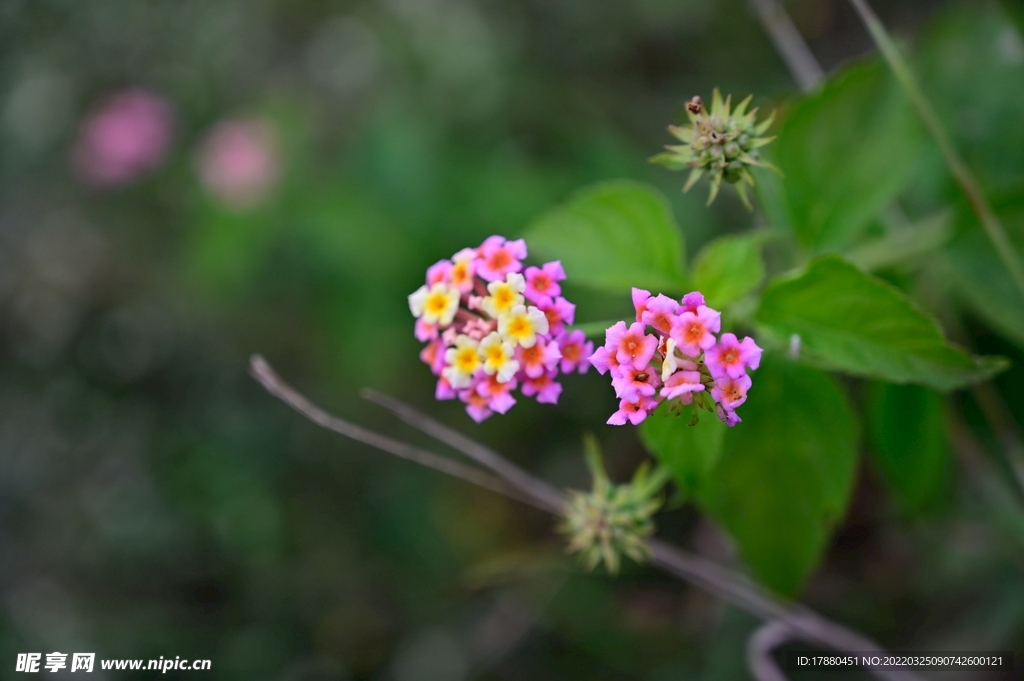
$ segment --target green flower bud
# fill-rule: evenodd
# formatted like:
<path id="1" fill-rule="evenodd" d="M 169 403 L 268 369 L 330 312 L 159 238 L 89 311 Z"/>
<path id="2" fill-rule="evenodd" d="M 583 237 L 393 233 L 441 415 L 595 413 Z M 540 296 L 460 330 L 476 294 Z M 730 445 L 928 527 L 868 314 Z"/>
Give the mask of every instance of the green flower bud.
<path id="1" fill-rule="evenodd" d="M 568 551 L 580 553 L 588 571 L 603 562 L 610 573 L 616 574 L 620 567 L 622 554 L 639 563 L 647 561 L 651 555 L 645 539 L 654 532 L 653 514 L 663 505 L 660 491 L 669 477 L 662 468 L 651 473 L 647 464 L 641 465 L 630 484 L 616 485 L 611 483 L 604 469 L 596 439 L 589 434 L 585 441 L 587 461 L 594 480 L 592 492 L 571 491 L 559 530 L 568 537 Z"/>
<path id="2" fill-rule="evenodd" d="M 715 200 L 723 180 L 735 185 L 744 204 L 748 209 L 752 209 L 746 190 L 747 186 L 753 187 L 755 183 L 749 167 L 764 167 L 779 172 L 775 167 L 760 158 L 755 150 L 771 142 L 775 138 L 762 136 L 773 122 L 774 114 L 759 123 L 756 119 L 757 109 L 746 111 L 753 96 L 749 96 L 733 109 L 731 105 L 731 95 L 724 100 L 716 87 L 710 112 L 704 106 L 699 97 L 694 97 L 686 106 L 690 127 L 669 126 L 669 132 L 684 144 L 666 146 L 667 151 L 652 157 L 651 161 L 665 166 L 672 170 L 692 169 L 682 191 L 688 191 L 705 173 L 709 176 L 711 184 L 708 206 Z"/>

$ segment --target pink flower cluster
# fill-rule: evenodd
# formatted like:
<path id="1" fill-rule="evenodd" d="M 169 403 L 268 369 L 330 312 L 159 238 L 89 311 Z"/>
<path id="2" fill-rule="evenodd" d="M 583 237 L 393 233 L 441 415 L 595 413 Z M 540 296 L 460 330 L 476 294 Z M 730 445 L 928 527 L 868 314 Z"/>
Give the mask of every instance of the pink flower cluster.
<path id="1" fill-rule="evenodd" d="M 172 108 L 162 97 L 143 90 L 136 89 L 120 92 L 111 97 L 85 119 L 79 131 L 73 154 L 73 163 L 80 179 L 94 187 L 113 187 L 126 184 L 158 166 L 162 163 L 170 147 L 174 118 Z"/>
<path id="2" fill-rule="evenodd" d="M 527 250 L 524 240 L 509 241 L 500 236 L 491 236 L 479 248 L 467 248 L 427 269 L 426 284 L 409 296 L 410 310 L 417 319 L 415 330 L 417 339 L 428 343 L 419 356 L 438 377 L 436 399 L 460 399 L 473 419 L 479 423 L 495 413 L 505 414 L 517 401 L 511 393 L 519 386 L 523 395 L 536 398 L 539 403 L 556 403 L 563 387 L 555 380 L 559 373 L 586 372 L 593 347 L 581 330 L 568 331 L 566 327 L 574 322 L 575 306 L 561 296 L 560 282 L 567 277 L 558 260 L 539 267 L 524 267 Z"/>
<path id="3" fill-rule="evenodd" d="M 748 336 L 741 343 L 733 333 L 723 333 L 720 339 L 715 336 L 720 330 L 721 314 L 708 306 L 700 292 L 689 293 L 679 301 L 660 294 L 654 297 L 647 291 L 635 288 L 631 291 L 637 320 L 627 327 L 626 322 L 619 322 L 606 330 L 606 343 L 588 358 L 601 375 L 610 371 L 613 386 L 620 401 L 619 408 L 606 422 L 612 425 L 639 424 L 664 401 L 681 406 L 692 404 L 716 412 L 721 420 L 731 426 L 741 421 L 735 410 L 745 402 L 751 383 L 747 370 L 757 370 L 763 350 Z M 648 327 L 654 330 L 655 334 L 647 334 Z"/>
<path id="4" fill-rule="evenodd" d="M 272 123 L 265 119 L 230 119 L 218 123 L 208 134 L 202 144 L 197 157 L 199 178 L 209 192 L 232 208 L 243 210 L 257 206 L 270 194 L 279 179 L 281 171 L 280 157 L 277 133 Z"/>

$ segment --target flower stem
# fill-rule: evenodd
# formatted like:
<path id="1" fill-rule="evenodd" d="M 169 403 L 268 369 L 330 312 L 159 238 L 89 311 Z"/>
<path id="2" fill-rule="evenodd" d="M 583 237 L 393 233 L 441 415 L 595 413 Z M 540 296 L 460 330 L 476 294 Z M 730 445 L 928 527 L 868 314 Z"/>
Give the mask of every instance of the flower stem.
<path id="1" fill-rule="evenodd" d="M 545 481 L 536 478 L 492 450 L 418 412 L 396 399 L 368 390 L 363 391 L 364 397 L 384 407 L 410 425 L 450 446 L 497 474 L 497 479 L 485 472 L 354 425 L 324 411 L 281 379 L 263 357 L 255 355 L 251 358 L 250 371 L 269 393 L 322 427 L 384 451 L 446 473 L 560 516 L 565 513 L 567 496 Z M 877 643 L 822 616 L 799 604 L 786 601 L 768 592 L 743 575 L 701 557 L 652 537 L 648 542 L 653 565 L 672 575 L 701 588 L 748 613 L 769 621 L 777 620 L 791 632 L 793 637 L 840 651 L 886 653 Z M 878 669 L 871 672 L 884 681 L 919 681 L 911 671 Z"/>
<path id="2" fill-rule="evenodd" d="M 966 196 L 990 240 L 1020 291 L 1024 294 L 1024 266 L 1016 253 L 1005 229 L 988 202 L 973 174 L 954 146 L 936 112 L 917 84 L 909 67 L 889 34 L 866 0 L 850 0 L 895 76 L 907 95 L 927 130 L 938 146 L 950 171 Z"/>
<path id="3" fill-rule="evenodd" d="M 771 40 L 802 91 L 809 92 L 825 79 L 825 73 L 781 4 L 778 0 L 750 0 L 750 3 L 758 14 Z"/>

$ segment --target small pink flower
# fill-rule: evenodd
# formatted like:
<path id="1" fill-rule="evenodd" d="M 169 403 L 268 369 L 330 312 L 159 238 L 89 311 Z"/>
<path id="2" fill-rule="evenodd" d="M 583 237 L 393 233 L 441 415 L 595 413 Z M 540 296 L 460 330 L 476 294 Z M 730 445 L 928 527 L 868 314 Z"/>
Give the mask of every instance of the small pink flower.
<path id="1" fill-rule="evenodd" d="M 612 371 L 612 385 L 618 398 L 632 402 L 637 402 L 641 397 L 652 397 L 656 392 L 660 381 L 653 367 L 647 366 L 640 371 L 629 365 L 622 365 L 616 370 Z"/>
<path id="2" fill-rule="evenodd" d="M 213 128 L 202 143 L 198 157 L 199 175 L 203 185 L 212 194 L 232 207 L 240 209 L 252 208 L 262 202 L 276 185 L 281 172 L 276 130 L 268 120 L 242 120 L 225 120 Z"/>
<path id="3" fill-rule="evenodd" d="M 555 339 L 561 351 L 562 359 L 560 365 L 561 372 L 568 374 L 578 367 L 579 373 L 586 373 L 590 366 L 590 362 L 586 358 L 594 353 L 592 342 L 586 341 L 586 334 L 581 330 L 577 330 L 570 333 L 563 332 Z"/>
<path id="4" fill-rule="evenodd" d="M 704 391 L 705 387 L 701 381 L 700 373 L 696 371 L 690 371 L 682 370 L 674 373 L 666 380 L 660 395 L 666 399 L 672 399 L 683 396 L 690 396 L 690 393 Z"/>
<path id="5" fill-rule="evenodd" d="M 610 351 L 615 350 L 617 361 L 621 364 L 630 364 L 638 370 L 643 370 L 650 362 L 658 346 L 658 340 L 655 336 L 645 335 L 645 326 L 639 322 L 634 323 L 627 329 L 624 322 L 620 321 L 606 330 L 606 346 Z"/>
<path id="6" fill-rule="evenodd" d="M 740 343 L 735 335 L 731 333 L 726 333 L 721 336 L 720 342 L 706 351 L 705 356 L 706 363 L 713 377 L 720 378 L 727 376 L 736 379 L 745 373 L 747 368 L 754 370 L 758 368 L 762 352 L 753 339 L 748 336 Z"/>
<path id="7" fill-rule="evenodd" d="M 686 311 L 689 312 L 696 313 L 699 307 L 706 305 L 704 297 L 701 292 L 692 292 L 685 295 L 681 300 L 681 307 L 680 312 Z"/>
<path id="8" fill-rule="evenodd" d="M 460 334 L 453 325 L 444 330 L 441 335 L 441 340 L 444 342 L 445 346 L 450 346 L 455 344 L 456 339 Z"/>
<path id="9" fill-rule="evenodd" d="M 620 365 L 616 357 L 616 353 L 608 350 L 605 346 L 600 346 L 586 359 L 590 364 L 596 368 L 599 373 L 603 375 L 610 370 L 616 370 Z"/>
<path id="10" fill-rule="evenodd" d="M 444 366 L 444 358 L 446 347 L 445 343 L 439 339 L 435 339 L 425 346 L 419 355 L 420 359 L 429 366 L 432 372 L 439 376 Z"/>
<path id="11" fill-rule="evenodd" d="M 646 310 L 647 301 L 651 298 L 651 292 L 633 287 L 631 291 L 633 305 L 634 305 L 636 313 L 636 321 L 641 323 L 643 314 Z"/>
<path id="12" fill-rule="evenodd" d="M 739 378 L 733 379 L 727 377 L 716 381 L 716 386 L 711 390 L 712 397 L 728 411 L 733 411 L 744 403 L 747 397 L 747 392 L 751 386 L 752 382 L 749 376 L 743 374 Z"/>
<path id="13" fill-rule="evenodd" d="M 440 282 L 444 283 L 448 283 L 449 277 L 452 269 L 452 265 L 451 261 L 445 260 L 441 260 L 428 268 L 426 276 L 426 282 L 428 287 Z"/>
<path id="14" fill-rule="evenodd" d="M 742 422 L 742 419 L 733 411 L 723 408 L 721 404 L 717 404 L 717 414 L 721 421 L 725 422 L 730 427 L 734 427 L 737 423 Z"/>
<path id="15" fill-rule="evenodd" d="M 520 272 L 522 268 L 521 260 L 527 258 L 527 249 L 524 240 L 507 241 L 503 236 L 492 236 L 485 240 L 478 250 L 478 258 L 476 266 L 476 273 L 487 282 L 504 280 L 507 274 L 513 272 Z"/>
<path id="16" fill-rule="evenodd" d="M 652 327 L 660 333 L 668 335 L 671 331 L 679 306 L 675 300 L 664 295 L 660 294 L 646 301 L 645 311 L 641 315 L 641 322 Z"/>
<path id="17" fill-rule="evenodd" d="M 415 327 L 415 336 L 417 340 L 424 342 L 437 339 L 439 336 L 438 328 L 436 324 L 430 324 L 421 318 L 416 320 Z"/>
<path id="18" fill-rule="evenodd" d="M 560 261 L 554 261 L 544 264 L 542 268 L 530 267 L 525 269 L 526 287 L 524 294 L 527 299 L 535 303 L 545 297 L 554 298 L 560 295 L 561 291 L 558 282 L 567 278 Z"/>
<path id="19" fill-rule="evenodd" d="M 481 395 L 473 386 L 459 392 L 458 396 L 466 405 L 466 411 L 475 422 L 480 423 L 490 417 L 493 413 L 489 406 L 490 400 L 487 396 Z"/>
<path id="20" fill-rule="evenodd" d="M 697 357 L 701 352 L 713 346 L 716 340 L 713 334 L 719 331 L 721 323 L 719 312 L 705 306 L 700 306 L 696 312 L 685 311 L 677 317 L 676 322 L 671 329 L 671 337 L 683 353 L 691 357 Z"/>
<path id="21" fill-rule="evenodd" d="M 552 340 L 546 341 L 538 337 L 537 343 L 528 348 L 521 346 L 516 347 L 516 359 L 519 363 L 520 369 L 528 378 L 537 378 L 547 371 L 554 370 L 562 356 L 559 345 Z"/>
<path id="22" fill-rule="evenodd" d="M 658 402 L 651 398 L 645 397 L 641 397 L 637 402 L 630 402 L 626 400 L 620 400 L 619 409 L 610 417 L 606 423 L 610 425 L 624 425 L 627 420 L 634 425 L 638 425 L 645 420 L 649 412 L 654 410 L 658 406 Z"/>
<path id="23" fill-rule="evenodd" d="M 476 386 L 477 393 L 488 399 L 487 407 L 496 413 L 504 414 L 517 402 L 510 392 L 517 387 L 517 382 L 514 378 L 504 383 L 500 383 L 496 374 L 494 375 L 485 375 Z"/>
<path id="24" fill-rule="evenodd" d="M 453 256 L 452 260 L 453 264 L 449 276 L 450 283 L 455 287 L 464 295 L 473 290 L 474 280 L 474 276 L 476 272 L 476 253 L 475 249 L 467 248 L 461 250 Z"/>
<path id="25" fill-rule="evenodd" d="M 555 371 L 549 371 L 542 374 L 536 378 L 527 378 L 524 382 L 522 388 L 522 393 L 527 396 L 536 396 L 537 403 L 557 404 L 560 395 L 562 391 L 562 386 L 553 380 L 557 372 Z"/>
<path id="26" fill-rule="evenodd" d="M 561 333 L 567 325 L 573 324 L 574 320 L 576 306 L 568 301 L 564 298 L 560 296 L 554 299 L 547 297 L 542 297 L 535 305 L 544 313 L 548 320 L 549 326 L 549 332 L 554 335 Z"/>
<path id="27" fill-rule="evenodd" d="M 455 399 L 458 395 L 446 378 L 442 377 L 439 378 L 435 391 L 435 398 L 440 401 Z"/>
<path id="28" fill-rule="evenodd" d="M 171 143 L 173 120 L 172 109 L 163 98 L 143 90 L 130 90 L 115 94 L 85 120 L 79 132 L 72 157 L 73 165 L 80 179 L 94 187 L 112 187 L 128 183 L 162 163 Z"/>
<path id="29" fill-rule="evenodd" d="M 475 340 L 481 340 L 495 330 L 497 324 L 493 321 L 489 321 L 478 318 L 474 318 L 467 321 L 462 331 L 466 335 Z"/>

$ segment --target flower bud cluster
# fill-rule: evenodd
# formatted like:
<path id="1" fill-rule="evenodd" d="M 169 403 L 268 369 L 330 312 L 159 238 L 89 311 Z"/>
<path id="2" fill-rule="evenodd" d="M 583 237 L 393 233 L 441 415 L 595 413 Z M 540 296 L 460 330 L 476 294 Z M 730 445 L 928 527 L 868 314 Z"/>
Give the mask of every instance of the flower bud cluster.
<path id="1" fill-rule="evenodd" d="M 775 137 L 762 137 L 773 121 L 773 115 L 761 122 L 756 121 L 757 109 L 745 111 L 752 97 L 750 95 L 732 110 L 730 96 L 723 101 L 720 92 L 715 88 L 711 110 L 707 111 L 699 97 L 695 97 L 687 104 L 687 113 L 692 127 L 669 126 L 669 130 L 683 145 L 666 145 L 666 151 L 650 159 L 674 170 L 690 167 L 691 172 L 683 191 L 687 191 L 704 175 L 708 173 L 711 185 L 708 205 L 712 203 L 717 195 L 723 180 L 735 186 L 745 205 L 751 208 L 745 185 L 753 187 L 755 183 L 749 167 L 775 167 L 759 157 L 758 149 L 772 141 Z"/>
<path id="2" fill-rule="evenodd" d="M 480 423 L 495 413 L 505 414 L 517 401 L 511 393 L 519 386 L 524 395 L 534 397 L 541 403 L 556 403 L 563 387 L 554 379 L 561 373 L 586 372 L 592 348 L 582 331 L 566 331 L 566 327 L 574 322 L 575 306 L 562 296 L 559 282 L 567 278 L 559 260 L 538 267 L 523 267 L 528 250 L 523 240 L 509 241 L 500 236 L 491 236 L 479 248 L 466 248 L 428 268 L 425 284 L 408 297 L 410 309 L 416 319 L 415 336 L 428 344 L 419 356 L 438 377 L 436 399 L 460 399 L 473 419 Z"/>
<path id="3" fill-rule="evenodd" d="M 652 472 L 646 464 L 641 466 L 629 484 L 616 485 L 611 482 L 604 468 L 596 441 L 591 435 L 587 442 L 587 463 L 593 477 L 593 490 L 589 492 L 571 490 L 559 529 L 569 539 L 568 550 L 572 553 L 579 553 L 587 569 L 592 570 L 602 561 L 611 574 L 618 573 L 622 554 L 639 563 L 649 560 L 651 553 L 646 539 L 654 533 L 653 516 L 662 505 L 661 490 L 668 478 L 667 469 L 660 468 Z"/>
<path id="4" fill-rule="evenodd" d="M 619 322 L 606 330 L 606 343 L 590 356 L 590 363 L 602 374 L 609 371 L 620 407 L 606 422 L 612 425 L 639 424 L 663 402 L 669 402 L 672 409 L 691 404 L 715 412 L 721 420 L 731 426 L 741 421 L 735 410 L 745 401 L 752 382 L 746 371 L 758 369 L 762 351 L 749 336 L 740 341 L 731 332 L 716 337 L 721 325 L 721 313 L 707 306 L 700 292 L 689 293 L 679 301 L 660 294 L 654 297 L 648 291 L 633 288 L 632 295 L 637 321 L 627 327 L 625 322 Z M 654 329 L 654 334 L 647 334 L 647 327 Z"/>

